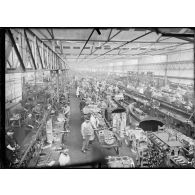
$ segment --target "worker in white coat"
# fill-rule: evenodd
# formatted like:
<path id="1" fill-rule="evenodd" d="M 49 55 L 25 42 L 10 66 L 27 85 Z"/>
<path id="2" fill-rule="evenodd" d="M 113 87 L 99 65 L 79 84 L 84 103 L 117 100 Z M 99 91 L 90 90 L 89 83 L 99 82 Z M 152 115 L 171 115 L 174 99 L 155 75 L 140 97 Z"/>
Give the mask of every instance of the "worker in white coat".
<path id="1" fill-rule="evenodd" d="M 89 145 L 90 137 L 92 136 L 93 132 L 94 131 L 90 122 L 90 116 L 86 117 L 84 122 L 82 123 L 81 128 L 81 132 L 83 139 L 82 152 L 85 153 L 86 153 L 86 150 L 89 150 L 88 145 Z"/>
<path id="2" fill-rule="evenodd" d="M 67 103 L 63 109 L 63 112 L 65 116 L 65 118 L 69 119 L 70 115 L 70 107 Z"/>
<path id="3" fill-rule="evenodd" d="M 80 90 L 79 85 L 76 90 L 76 94 L 77 98 L 78 98 L 80 94 Z"/>

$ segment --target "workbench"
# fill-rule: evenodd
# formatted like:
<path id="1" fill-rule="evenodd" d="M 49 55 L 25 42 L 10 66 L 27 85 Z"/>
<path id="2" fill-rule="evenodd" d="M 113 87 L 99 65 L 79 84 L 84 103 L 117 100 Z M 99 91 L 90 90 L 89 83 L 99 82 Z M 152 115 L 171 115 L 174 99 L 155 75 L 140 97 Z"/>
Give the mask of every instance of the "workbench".
<path id="1" fill-rule="evenodd" d="M 108 149 L 113 148 L 118 156 L 119 154 L 119 144 L 120 146 L 118 138 L 114 133 L 115 140 L 116 139 L 114 143 L 109 145 L 102 141 L 100 138 L 98 131 L 101 131 L 99 130 L 95 130 L 95 135 L 98 141 L 98 142 L 102 148 L 107 148 Z"/>

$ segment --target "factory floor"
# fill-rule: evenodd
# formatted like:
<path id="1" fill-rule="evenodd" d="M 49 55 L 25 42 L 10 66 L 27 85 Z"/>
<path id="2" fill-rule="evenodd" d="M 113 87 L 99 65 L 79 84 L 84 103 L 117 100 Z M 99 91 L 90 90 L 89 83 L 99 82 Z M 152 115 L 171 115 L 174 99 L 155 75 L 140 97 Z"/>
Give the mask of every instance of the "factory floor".
<path id="1" fill-rule="evenodd" d="M 69 149 L 69 153 L 71 161 L 71 164 L 80 164 L 92 162 L 100 161 L 106 156 L 116 156 L 116 153 L 114 149 L 106 149 L 101 147 L 96 139 L 94 141 L 91 145 L 91 150 L 86 153 L 82 153 L 81 150 L 82 145 L 81 126 L 81 114 L 79 104 L 80 102 L 78 98 L 76 98 L 75 91 L 73 88 L 70 95 L 70 106 L 71 110 L 70 115 L 70 132 L 67 138 L 67 140 L 66 145 L 67 145 Z M 129 156 L 133 158 L 135 162 L 135 154 L 131 152 L 130 148 L 126 147 L 124 143 L 123 146 L 119 148 L 119 155 Z M 89 167 L 91 166 L 87 166 L 85 167 Z"/>
<path id="2" fill-rule="evenodd" d="M 97 166 L 97 162 L 101 162 L 108 156 L 117 156 L 116 152 L 113 148 L 109 149 L 102 148 L 96 139 L 94 140 L 92 144 L 90 144 L 90 151 L 85 152 L 84 154 L 81 150 L 82 146 L 81 125 L 81 121 L 80 102 L 79 98 L 77 98 L 75 94 L 76 90 L 72 88 L 70 95 L 70 128 L 70 132 L 66 138 L 65 139 L 65 144 L 69 150 L 69 154 L 71 162 L 69 167 L 91 168 L 95 167 L 89 163 L 95 163 Z M 32 138 L 35 133 L 36 132 L 26 132 L 24 128 L 18 128 L 16 131 L 16 138 L 20 146 L 22 146 L 23 150 L 25 150 L 32 139 Z M 57 160 L 58 162 L 59 154 L 52 148 L 59 147 L 60 145 L 60 137 L 59 135 L 57 136 L 59 140 L 43 151 L 43 153 L 47 153 L 48 154 L 44 157 L 49 159 L 48 160 L 44 162 L 48 162 L 45 165 L 53 160 L 56 162 L 55 165 L 58 165 Z M 136 165 L 135 154 L 130 149 L 130 148 L 126 146 L 125 142 L 123 142 L 122 147 L 119 148 L 119 155 L 122 156 L 127 156 L 132 157 Z M 61 130 L 59 129 L 58 129 L 56 125 L 53 127 L 55 134 L 59 131 Z M 54 121 L 54 125 L 56 122 L 58 121 Z"/>

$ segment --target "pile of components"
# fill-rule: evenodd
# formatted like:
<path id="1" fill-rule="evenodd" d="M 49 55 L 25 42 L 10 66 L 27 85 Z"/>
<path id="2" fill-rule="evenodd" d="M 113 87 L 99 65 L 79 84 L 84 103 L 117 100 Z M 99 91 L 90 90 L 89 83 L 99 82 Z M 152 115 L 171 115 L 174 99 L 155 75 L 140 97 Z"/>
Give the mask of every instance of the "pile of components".
<path id="1" fill-rule="evenodd" d="M 134 168 L 135 166 L 133 159 L 127 156 L 109 156 L 105 159 L 107 159 L 108 168 Z"/>
<path id="2" fill-rule="evenodd" d="M 103 145 L 105 144 L 110 145 L 114 144 L 116 141 L 116 139 L 112 131 L 106 130 L 101 130 L 96 134 L 98 134 L 99 142 Z"/>

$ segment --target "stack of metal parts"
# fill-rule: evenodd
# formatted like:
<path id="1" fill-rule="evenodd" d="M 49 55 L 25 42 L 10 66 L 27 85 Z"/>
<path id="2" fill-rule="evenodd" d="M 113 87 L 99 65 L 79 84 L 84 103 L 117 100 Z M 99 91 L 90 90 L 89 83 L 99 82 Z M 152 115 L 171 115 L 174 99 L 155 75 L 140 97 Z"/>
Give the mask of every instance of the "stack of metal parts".
<path id="1" fill-rule="evenodd" d="M 110 168 L 134 168 L 135 166 L 133 159 L 127 156 L 109 156 L 108 158 L 107 156 L 108 166 Z"/>

